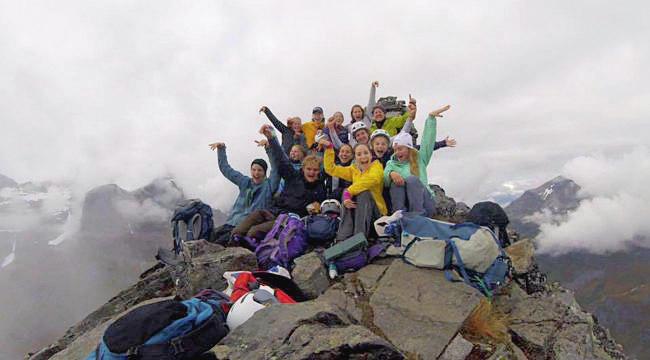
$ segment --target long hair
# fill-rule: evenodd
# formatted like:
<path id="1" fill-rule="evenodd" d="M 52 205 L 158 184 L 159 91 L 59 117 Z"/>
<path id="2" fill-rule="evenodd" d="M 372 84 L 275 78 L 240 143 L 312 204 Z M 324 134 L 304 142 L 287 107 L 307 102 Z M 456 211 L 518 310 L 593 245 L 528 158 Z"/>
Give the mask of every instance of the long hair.
<path id="1" fill-rule="evenodd" d="M 356 104 L 352 106 L 350 112 L 351 118 L 351 122 L 354 123 L 355 121 L 355 120 L 352 114 L 355 108 L 360 108 L 362 112 L 361 120 L 362 119 L 363 119 L 365 115 L 365 111 L 363 107 L 360 105 Z"/>
<path id="2" fill-rule="evenodd" d="M 409 148 L 409 162 L 411 174 L 417 177 L 419 177 L 419 154 L 417 150 Z"/>

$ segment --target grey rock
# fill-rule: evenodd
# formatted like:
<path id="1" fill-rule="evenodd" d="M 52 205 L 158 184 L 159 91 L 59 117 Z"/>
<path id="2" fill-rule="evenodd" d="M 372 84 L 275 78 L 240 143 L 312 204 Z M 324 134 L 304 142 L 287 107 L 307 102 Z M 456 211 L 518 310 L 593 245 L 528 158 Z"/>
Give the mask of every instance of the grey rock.
<path id="1" fill-rule="evenodd" d="M 295 266 L 292 272 L 292 277 L 294 281 L 303 292 L 308 299 L 314 299 L 326 291 L 330 284 L 327 272 L 318 255 L 316 252 L 310 252 L 294 260 Z"/>
<path id="2" fill-rule="evenodd" d="M 438 185 L 430 184 L 429 187 L 433 191 L 436 211 L 436 215 L 445 217 L 450 218 L 454 216 L 456 207 L 456 203 L 454 199 L 450 197 L 446 196 L 444 189 Z"/>
<path id="3" fill-rule="evenodd" d="M 2 174 L 0 174 L 0 189 L 6 187 L 15 187 L 18 185 L 16 181 Z"/>
<path id="4" fill-rule="evenodd" d="M 257 312 L 246 322 L 234 330 L 210 351 L 220 359 L 356 359 L 404 359 L 403 355 L 389 343 L 361 326 L 353 324 L 344 312 L 329 303 L 310 301 L 305 303 L 273 305 Z"/>
<path id="5" fill-rule="evenodd" d="M 468 215 L 471 209 L 468 205 L 463 202 L 458 202 L 456 205 L 454 216 L 460 218 L 465 219 Z"/>
<path id="6" fill-rule="evenodd" d="M 505 249 L 506 254 L 509 256 L 512 262 L 513 270 L 515 274 L 523 274 L 529 272 L 532 268 L 535 263 L 534 258 L 535 248 L 533 243 L 531 239 L 527 239 L 516 242 Z"/>
<path id="7" fill-rule="evenodd" d="M 465 339 L 458 333 L 447 347 L 442 355 L 437 359 L 442 360 L 463 360 L 471 353 L 474 346 L 473 344 Z"/>
<path id="8" fill-rule="evenodd" d="M 363 323 L 371 329 L 375 329 L 393 344 L 406 353 L 428 359 L 439 356 L 457 333 L 463 322 L 480 301 L 481 297 L 478 291 L 462 283 L 454 283 L 447 281 L 441 271 L 413 267 L 400 261 L 394 261 L 379 281 L 369 303 L 372 313 Z"/>
<path id="9" fill-rule="evenodd" d="M 203 289 L 208 288 L 219 290 L 224 290 L 227 284 L 222 274 L 227 271 L 254 271 L 257 267 L 257 261 L 254 253 L 246 249 L 239 247 L 232 247 L 216 252 L 207 252 L 197 257 L 194 257 L 187 261 L 175 267 L 173 274 L 173 278 L 176 289 L 176 294 L 182 298 L 186 299 L 191 297 Z"/>

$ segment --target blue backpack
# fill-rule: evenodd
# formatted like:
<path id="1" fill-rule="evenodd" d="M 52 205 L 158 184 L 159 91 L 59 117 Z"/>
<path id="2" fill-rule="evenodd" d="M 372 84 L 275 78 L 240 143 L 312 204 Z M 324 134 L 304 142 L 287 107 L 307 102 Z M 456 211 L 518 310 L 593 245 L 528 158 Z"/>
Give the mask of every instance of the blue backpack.
<path id="1" fill-rule="evenodd" d="M 212 210 L 210 206 L 204 203 L 199 199 L 190 199 L 178 204 L 171 219 L 172 229 L 173 249 L 176 254 L 180 254 L 182 250 L 182 243 L 185 241 L 204 239 L 208 240 L 213 229 L 214 224 L 212 217 Z"/>
<path id="2" fill-rule="evenodd" d="M 325 245 L 335 238 L 339 227 L 340 219 L 336 217 L 332 217 L 325 215 L 310 215 L 305 220 L 307 236 L 309 242 L 314 245 Z"/>
<path id="3" fill-rule="evenodd" d="M 265 270 L 277 265 L 279 265 L 287 269 L 291 269 L 291 265 L 294 259 L 303 254 L 307 248 L 307 237 L 304 223 L 296 214 L 280 214 L 277 218 L 272 229 L 258 245 L 255 250 L 259 268 Z"/>
<path id="4" fill-rule="evenodd" d="M 391 219 L 380 224 L 380 218 L 374 225 L 383 227 L 379 231 L 398 238 L 399 246 L 390 248 L 387 253 L 401 256 L 404 261 L 415 266 L 445 270 L 445 275 L 449 281 L 456 281 L 451 273 L 453 269 L 462 277 L 462 281 L 482 292 L 486 296 L 491 297 L 494 290 L 505 284 L 510 274 L 511 267 L 510 260 L 503 250 L 497 237 L 489 228 L 470 223 L 455 224 L 432 219 L 412 213 L 404 213 L 397 219 Z"/>
<path id="5" fill-rule="evenodd" d="M 141 306 L 129 312 L 115 321 L 106 329 L 100 342 L 95 351 L 88 356 L 85 360 L 129 360 L 133 359 L 144 360 L 187 360 L 192 359 L 208 351 L 222 339 L 229 332 L 226 322 L 226 315 L 221 305 L 229 302 L 229 297 L 220 292 L 209 289 L 203 291 L 193 298 L 185 301 L 166 300 Z"/>

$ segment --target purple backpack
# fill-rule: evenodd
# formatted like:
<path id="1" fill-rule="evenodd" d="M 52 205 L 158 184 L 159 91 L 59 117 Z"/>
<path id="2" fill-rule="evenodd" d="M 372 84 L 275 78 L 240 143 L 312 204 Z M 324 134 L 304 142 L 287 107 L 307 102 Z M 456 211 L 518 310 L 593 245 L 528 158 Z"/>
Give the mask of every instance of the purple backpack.
<path id="1" fill-rule="evenodd" d="M 258 245 L 255 250 L 259 268 L 265 270 L 278 265 L 290 270 L 293 259 L 303 254 L 307 248 L 307 239 L 304 222 L 295 216 L 290 216 L 287 214 L 280 214 L 277 218 L 272 229 Z"/>

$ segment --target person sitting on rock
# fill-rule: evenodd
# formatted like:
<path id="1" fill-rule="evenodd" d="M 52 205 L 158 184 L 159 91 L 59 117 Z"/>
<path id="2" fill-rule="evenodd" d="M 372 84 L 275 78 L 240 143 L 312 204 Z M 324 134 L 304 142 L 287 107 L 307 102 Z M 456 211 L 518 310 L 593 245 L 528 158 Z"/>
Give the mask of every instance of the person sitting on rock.
<path id="1" fill-rule="evenodd" d="M 263 125 L 259 131 L 267 138 L 273 167 L 278 169 L 279 176 L 285 181 L 285 188 L 271 203 L 269 207 L 252 212 L 232 231 L 234 240 L 238 240 L 243 237 L 260 241 L 273 226 L 275 218 L 281 213 L 294 213 L 301 217 L 306 216 L 308 212 L 307 207 L 311 205 L 317 207 L 326 197 L 326 190 L 323 181 L 320 177 L 320 166 L 321 160 L 317 156 L 311 155 L 306 156 L 303 160 L 301 169 L 296 170 L 287 157 L 269 125 Z"/>
<path id="2" fill-rule="evenodd" d="M 335 149 L 339 149 L 341 147 L 336 144 L 349 144 L 349 133 L 348 128 L 342 125 L 344 121 L 344 117 L 342 113 L 337 111 L 334 115 L 327 120 L 326 126 L 322 133 L 326 134 L 331 140 L 333 137 L 337 137 L 339 141 L 336 143 L 334 143 Z"/>
<path id="3" fill-rule="evenodd" d="M 327 199 L 334 199 L 338 201 L 343 201 L 342 199 L 343 191 L 352 184 L 351 182 L 335 176 L 331 176 L 326 173 L 325 176 L 325 182 L 327 190 Z M 353 153 L 353 148 L 348 144 L 343 144 L 339 150 L 338 148 L 335 164 L 341 166 L 350 166 L 354 160 Z"/>
<path id="4" fill-rule="evenodd" d="M 352 183 L 343 193 L 343 200 L 344 210 L 341 223 L 335 239 L 344 240 L 355 234 L 361 232 L 368 236 L 372 228 L 372 224 L 379 216 L 387 214 L 387 208 L 382 194 L 383 186 L 383 168 L 380 162 L 372 160 L 370 147 L 366 144 L 357 144 L 354 148 L 354 164 L 347 166 L 335 165 L 334 147 L 329 141 L 322 139 L 321 143 L 326 149 L 324 157 L 324 167 L 327 174 L 343 179 Z"/>
<path id="5" fill-rule="evenodd" d="M 288 155 L 294 145 L 299 145 L 306 149 L 307 149 L 307 144 L 305 138 L 305 136 L 302 131 L 302 120 L 298 117 L 290 117 L 287 121 L 287 126 L 278 120 L 268 107 L 262 106 L 259 112 L 264 112 L 273 125 L 282 135 L 282 147 Z"/>
<path id="6" fill-rule="evenodd" d="M 316 133 L 324 128 L 324 120 L 323 109 L 318 106 L 313 108 L 312 113 L 312 121 L 302 124 L 302 129 L 305 136 L 306 143 L 308 151 L 311 151 L 313 146 L 315 143 L 315 139 Z"/>
<path id="7" fill-rule="evenodd" d="M 239 193 L 233 205 L 225 224 L 215 229 L 211 237 L 215 241 L 223 244 L 227 243 L 230 238 L 232 230 L 237 226 L 252 212 L 262 209 L 268 208 L 271 203 L 272 197 L 278 187 L 280 178 L 276 165 L 271 168 L 271 176 L 267 178 L 266 175 L 268 168 L 267 162 L 263 159 L 256 159 L 252 161 L 250 169 L 250 176 L 246 176 L 232 168 L 228 163 L 226 151 L 226 145 L 222 142 L 217 142 L 208 145 L 213 150 L 217 150 L 218 163 L 219 169 L 226 179 L 227 179 L 239 188 Z M 267 154 L 271 160 L 273 154 L 267 149 Z"/>
<path id="8" fill-rule="evenodd" d="M 394 154 L 388 162 L 384 170 L 384 185 L 389 188 L 392 206 L 392 211 L 403 210 L 419 213 L 431 217 L 435 211 L 433 196 L 428 186 L 427 168 L 434 150 L 436 131 L 436 117 L 442 117 L 441 113 L 449 109 L 449 104 L 430 113 L 426 121 L 421 147 L 419 151 L 413 146 L 412 137 L 406 133 L 401 133 L 393 139 L 393 146 Z"/>

